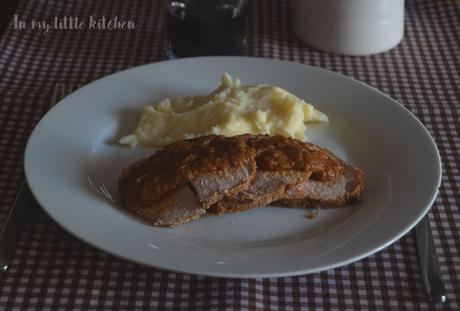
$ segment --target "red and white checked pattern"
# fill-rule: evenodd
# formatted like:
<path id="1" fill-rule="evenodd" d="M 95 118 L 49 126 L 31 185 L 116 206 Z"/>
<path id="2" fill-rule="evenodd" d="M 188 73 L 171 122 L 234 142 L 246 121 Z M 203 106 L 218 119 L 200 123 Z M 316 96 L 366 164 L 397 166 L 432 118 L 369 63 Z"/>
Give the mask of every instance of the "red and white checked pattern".
<path id="1" fill-rule="evenodd" d="M 289 20 L 289 0 L 252 0 L 248 23 L 248 55 L 285 59 L 318 66 L 343 73 L 372 85 L 396 98 L 418 116 L 436 140 L 443 162 L 443 181 L 439 196 L 429 215 L 450 303 L 444 306 L 427 303 L 419 274 L 413 233 L 409 234 L 385 249 L 361 261 L 336 269 L 305 276 L 267 279 L 220 279 L 173 273 L 140 266 L 114 257 L 84 244 L 61 229 L 40 209 L 33 207 L 26 220 L 10 270 L 0 276 L 0 310 L 23 309 L 32 310 L 55 309 L 110 310 L 114 309 L 177 310 L 293 310 L 307 309 L 330 310 L 459 310 L 460 258 L 459 254 L 460 204 L 460 1 L 407 0 L 405 38 L 398 47 L 389 52 L 368 57 L 348 57 L 319 52 L 304 46 L 293 35 Z M 0 227 L 4 222 L 10 205 L 22 179 L 22 156 L 29 133 L 46 110 L 56 82 L 87 83 L 105 75 L 137 65 L 165 59 L 164 19 L 160 0 L 112 1 L 58 0 L 23 0 L 16 12 L 22 20 L 41 19 L 50 20 L 55 16 L 117 16 L 134 20 L 139 27 L 132 31 L 54 31 L 45 35 L 38 31 L 8 29 L 0 41 L 0 179 Z"/>

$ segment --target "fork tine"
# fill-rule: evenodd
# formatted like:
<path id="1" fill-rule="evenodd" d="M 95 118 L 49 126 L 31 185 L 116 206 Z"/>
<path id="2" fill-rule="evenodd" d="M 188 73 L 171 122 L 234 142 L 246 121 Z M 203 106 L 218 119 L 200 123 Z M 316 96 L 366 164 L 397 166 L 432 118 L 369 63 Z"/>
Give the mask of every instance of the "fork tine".
<path id="1" fill-rule="evenodd" d="M 88 175 L 87 174 L 86 178 L 88 182 L 93 189 L 95 188 L 92 178 Z"/>
<path id="2" fill-rule="evenodd" d="M 99 186 L 98 185 L 95 189 L 98 194 L 104 198 L 107 199 L 107 197 L 104 192 L 103 192 Z"/>
<path id="3" fill-rule="evenodd" d="M 99 195 L 103 198 L 112 202 L 113 203 L 117 202 L 116 201 L 110 192 L 104 184 L 99 184 L 95 183 L 93 179 L 88 175 L 87 174 L 86 178 L 91 188 Z"/>
<path id="4" fill-rule="evenodd" d="M 103 194 L 106 198 L 113 202 L 115 202 L 115 201 L 109 191 L 105 185 L 102 185 L 98 187 L 99 189 Z"/>

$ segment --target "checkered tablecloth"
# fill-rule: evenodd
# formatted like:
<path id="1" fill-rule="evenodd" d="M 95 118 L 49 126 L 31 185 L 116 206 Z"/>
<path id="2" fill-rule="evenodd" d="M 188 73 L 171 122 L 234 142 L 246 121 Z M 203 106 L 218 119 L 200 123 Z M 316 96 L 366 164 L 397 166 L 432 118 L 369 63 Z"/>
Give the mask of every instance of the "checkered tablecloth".
<path id="1" fill-rule="evenodd" d="M 419 273 L 414 235 L 410 233 L 385 249 L 363 260 L 335 269 L 305 276 L 267 279 L 234 279 L 214 278 L 168 272 L 134 264 L 99 251 L 73 237 L 51 220 L 39 207 L 33 206 L 27 216 L 10 270 L 0 275 L 0 310 L 80 309 L 85 310 L 115 309 L 132 310 L 343 310 L 459 310 L 460 284 L 460 73 L 460 2 L 455 0 L 406 0 L 406 36 L 398 47 L 386 53 L 368 57 L 348 57 L 319 52 L 301 44 L 293 35 L 289 16 L 290 2 L 286 0 L 251 0 L 248 23 L 248 55 L 285 59 L 318 66 L 343 73 L 365 82 L 391 95 L 418 116 L 433 136 L 439 148 L 443 163 L 443 178 L 440 193 L 429 215 L 449 300 L 448 305 L 427 304 Z M 93 16 L 117 17 L 134 20 L 138 27 L 132 31 L 76 30 L 53 30 L 45 34 L 38 30 L 18 30 L 12 21 L 0 41 L 0 227 L 4 224 L 8 210 L 23 178 L 22 160 L 25 144 L 32 129 L 46 111 L 56 82 L 88 83 L 107 74 L 138 65 L 165 59 L 164 18 L 159 0 L 97 0 L 22 0 L 16 12 L 19 21 L 43 20 L 52 21 L 53 17 L 75 16 L 86 18 Z"/>

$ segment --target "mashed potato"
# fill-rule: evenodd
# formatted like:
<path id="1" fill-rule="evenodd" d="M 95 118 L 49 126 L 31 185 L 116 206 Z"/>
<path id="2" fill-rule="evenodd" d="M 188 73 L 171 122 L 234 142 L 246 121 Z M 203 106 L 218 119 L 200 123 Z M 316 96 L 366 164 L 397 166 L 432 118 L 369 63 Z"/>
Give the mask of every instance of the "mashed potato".
<path id="1" fill-rule="evenodd" d="M 305 122 L 328 122 L 327 116 L 309 104 L 283 89 L 275 86 L 265 85 L 243 86 L 238 79 L 233 79 L 227 74 L 223 74 L 221 81 L 221 85 L 209 95 L 167 99 L 155 103 L 142 109 L 138 126 L 133 133 L 120 139 L 120 143 L 134 147 L 138 145 L 160 147 L 178 140 L 187 139 L 212 134 L 230 136 L 245 134 L 278 134 L 296 138 L 303 141 L 307 140 Z"/>

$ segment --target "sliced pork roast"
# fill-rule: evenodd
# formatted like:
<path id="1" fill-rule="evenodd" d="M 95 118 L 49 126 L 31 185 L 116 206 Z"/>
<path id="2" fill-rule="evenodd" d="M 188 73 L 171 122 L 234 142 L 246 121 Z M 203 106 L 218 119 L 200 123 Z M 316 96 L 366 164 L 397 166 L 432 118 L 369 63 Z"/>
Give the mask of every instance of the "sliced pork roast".
<path id="1" fill-rule="evenodd" d="M 248 147 L 243 140 L 236 138 L 229 138 L 221 136 L 208 136 L 194 139 L 176 142 L 165 147 L 148 158 L 135 163 L 128 168 L 122 171 L 122 176 L 119 182 L 119 189 L 122 207 L 139 216 L 150 223 L 161 226 L 172 226 L 198 218 L 213 204 L 225 196 L 247 189 L 255 176 L 256 168 L 254 149 Z"/>
<path id="2" fill-rule="evenodd" d="M 283 197 L 273 203 L 273 205 L 283 207 L 340 207 L 352 202 L 359 202 L 362 198 L 364 190 L 364 184 L 363 173 L 360 169 L 344 163 L 344 172 L 340 175 L 338 179 L 331 181 L 320 181 L 313 179 L 306 180 L 298 184 L 287 191 Z"/>
<path id="3" fill-rule="evenodd" d="M 215 214 L 221 214 L 231 212 L 238 212 L 266 205 L 272 202 L 286 197 L 288 190 L 313 178 L 317 180 L 336 180 L 343 171 L 343 167 L 340 161 L 330 153 L 314 145 L 302 142 L 298 140 L 278 135 L 277 136 L 259 135 L 243 135 L 239 137 L 245 141 L 248 146 L 255 149 L 255 158 L 257 166 L 257 171 L 256 176 L 248 189 L 226 196 L 210 208 L 209 212 Z"/>
<path id="4" fill-rule="evenodd" d="M 330 152 L 315 145 L 282 136 L 254 135 L 243 135 L 235 137 L 227 137 L 212 135 L 173 143 L 146 159 L 139 161 L 123 171 L 119 184 L 121 203 L 128 210 L 149 222 L 161 226 L 172 226 L 198 218 L 205 213 L 219 214 L 243 211 L 272 203 L 283 207 L 301 207 L 314 206 L 337 207 L 361 199 L 364 188 L 363 174 L 360 169 L 346 164 Z"/>

